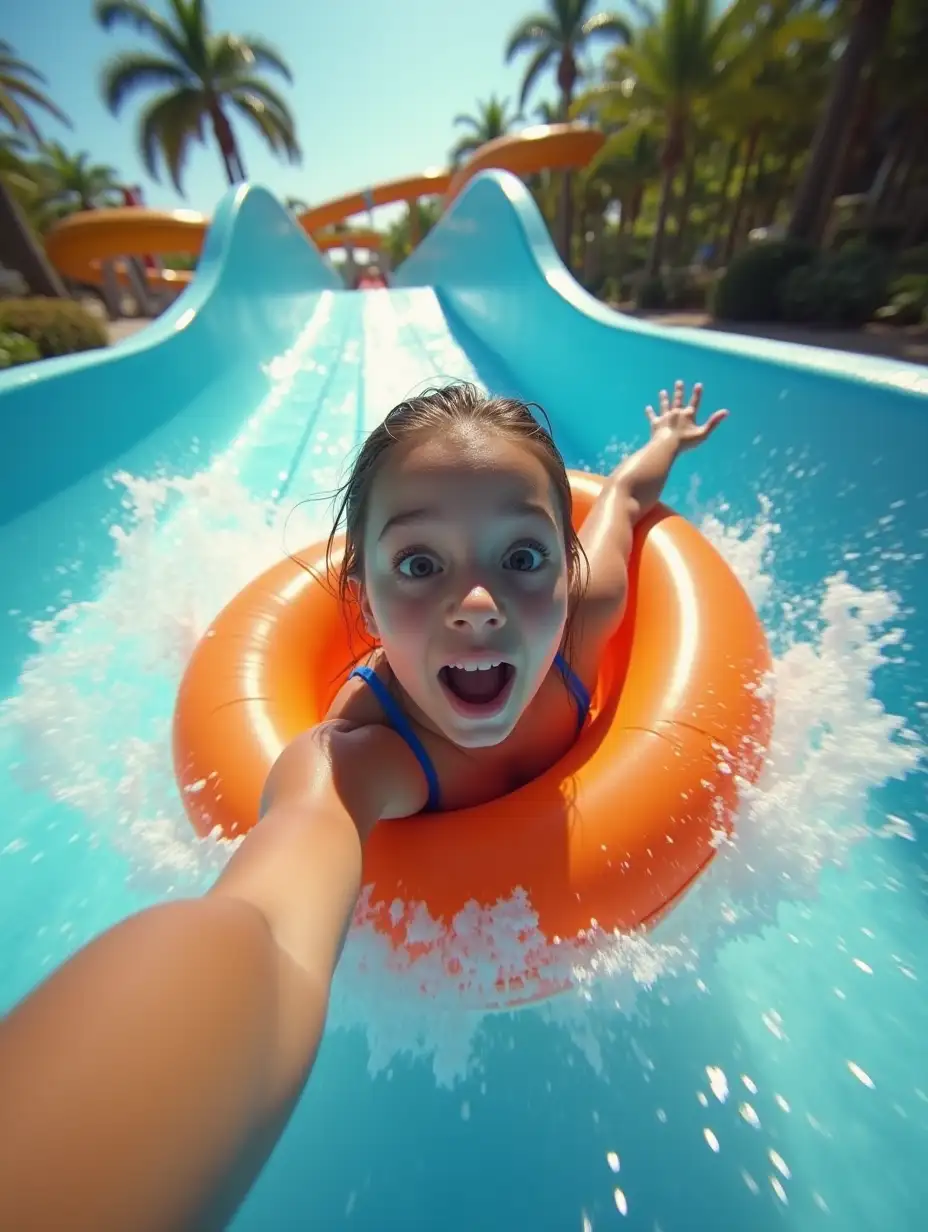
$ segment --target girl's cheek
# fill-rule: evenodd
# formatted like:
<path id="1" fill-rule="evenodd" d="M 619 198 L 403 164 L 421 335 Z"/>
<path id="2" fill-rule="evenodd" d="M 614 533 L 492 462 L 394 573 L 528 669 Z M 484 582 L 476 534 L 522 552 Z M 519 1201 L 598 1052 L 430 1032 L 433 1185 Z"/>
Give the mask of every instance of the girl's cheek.
<path id="1" fill-rule="evenodd" d="M 414 598 L 394 592 L 380 596 L 375 608 L 378 614 L 382 632 L 391 635 L 413 634 L 421 628 L 425 620 L 426 605 Z"/>

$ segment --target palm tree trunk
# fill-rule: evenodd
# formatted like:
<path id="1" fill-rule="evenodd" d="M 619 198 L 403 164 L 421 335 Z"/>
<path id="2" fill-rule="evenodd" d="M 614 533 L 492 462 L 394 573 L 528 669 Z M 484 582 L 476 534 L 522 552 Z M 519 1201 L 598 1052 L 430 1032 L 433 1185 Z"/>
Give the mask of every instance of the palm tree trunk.
<path id="1" fill-rule="evenodd" d="M 677 231 L 674 249 L 674 260 L 680 265 L 684 255 L 684 244 L 689 222 L 689 215 L 695 183 L 695 177 L 696 151 L 694 142 L 688 152 L 685 165 L 683 186 L 677 212 Z"/>
<path id="2" fill-rule="evenodd" d="M 46 256 L 44 249 L 33 233 L 22 211 L 5 184 L 0 181 L 0 262 L 9 269 L 20 273 L 33 294 L 65 298 L 66 294 L 64 284 Z"/>
<path id="3" fill-rule="evenodd" d="M 573 230 L 573 190 L 571 173 L 565 170 L 562 175 L 560 213 L 560 228 L 559 243 L 561 257 L 568 269 L 571 270 L 571 242 Z M 561 120 L 568 123 L 574 85 L 576 80 L 576 70 L 571 54 L 565 51 L 561 58 L 558 70 L 558 80 L 561 91 Z"/>
<path id="4" fill-rule="evenodd" d="M 914 178 L 922 163 L 925 143 L 925 134 L 928 130 L 928 115 L 923 121 L 917 121 L 914 126 L 909 128 L 903 158 L 903 169 L 897 180 L 894 191 L 887 205 L 890 211 L 904 210 L 910 187 Z"/>
<path id="5" fill-rule="evenodd" d="M 673 187 L 676 168 L 672 162 L 668 162 L 664 170 L 657 218 L 651 246 L 646 266 L 646 272 L 649 277 L 658 277 L 662 263 L 666 226 L 673 195 Z"/>
<path id="6" fill-rule="evenodd" d="M 725 245 L 723 260 L 726 264 L 731 259 L 737 240 L 749 182 L 759 140 L 760 130 L 756 126 L 749 134 L 742 175 Z"/>
<path id="7" fill-rule="evenodd" d="M 223 162 L 229 184 L 234 184 L 244 179 L 243 170 L 230 124 L 217 99 L 210 107 L 210 114 L 217 142 Z"/>
<path id="8" fill-rule="evenodd" d="M 633 236 L 640 216 L 644 195 L 644 184 L 640 183 L 632 190 L 631 199 L 629 203 L 629 232 Z"/>
<path id="9" fill-rule="evenodd" d="M 784 160 L 779 172 L 775 188 L 768 203 L 767 209 L 764 215 L 764 225 L 769 228 L 774 226 L 782 203 L 787 191 L 792 175 L 797 155 L 790 153 Z"/>
<path id="10" fill-rule="evenodd" d="M 725 220 L 728 214 L 728 194 L 732 178 L 737 164 L 740 146 L 740 141 L 733 141 L 730 145 L 726 160 L 722 183 L 720 187 L 718 207 L 711 234 L 712 255 L 711 260 L 713 265 L 717 263 L 719 247 L 724 229 Z"/>
<path id="11" fill-rule="evenodd" d="M 830 92 L 820 119 L 808 162 L 797 195 L 788 230 L 789 236 L 815 243 L 820 241 L 831 208 L 835 184 L 840 173 L 856 114 L 855 102 L 864 71 L 882 46 L 891 16 L 893 0 L 859 0 L 846 47 L 835 70 Z"/>

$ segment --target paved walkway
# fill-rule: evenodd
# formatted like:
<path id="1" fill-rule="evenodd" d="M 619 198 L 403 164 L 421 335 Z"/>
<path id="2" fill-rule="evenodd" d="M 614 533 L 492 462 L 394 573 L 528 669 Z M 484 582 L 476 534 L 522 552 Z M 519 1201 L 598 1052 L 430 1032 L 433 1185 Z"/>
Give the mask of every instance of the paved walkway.
<path id="1" fill-rule="evenodd" d="M 131 318 L 105 322 L 109 343 L 114 344 L 136 333 L 150 323 L 146 319 Z"/>
<path id="2" fill-rule="evenodd" d="M 707 314 L 698 312 L 637 312 L 623 307 L 619 310 L 670 328 L 682 326 L 768 338 L 779 341 L 884 357 L 919 364 L 928 364 L 928 326 L 900 327 L 872 324 L 860 330 L 836 330 L 773 324 L 715 323 Z"/>

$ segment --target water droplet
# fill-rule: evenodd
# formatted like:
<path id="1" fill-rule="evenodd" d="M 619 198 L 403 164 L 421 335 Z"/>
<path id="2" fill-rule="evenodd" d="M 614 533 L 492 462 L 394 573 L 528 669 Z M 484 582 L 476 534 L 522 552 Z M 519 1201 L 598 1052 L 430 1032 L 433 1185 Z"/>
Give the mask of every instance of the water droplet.
<path id="1" fill-rule="evenodd" d="M 791 1175 L 790 1169 L 779 1153 L 771 1148 L 767 1153 L 773 1165 L 786 1179 L 790 1179 Z"/>
<path id="2" fill-rule="evenodd" d="M 782 1019 L 780 1014 L 776 1010 L 764 1012 L 761 1016 L 763 1023 L 767 1027 L 768 1031 L 778 1039 L 785 1040 L 786 1036 L 782 1029 Z"/>
<path id="3" fill-rule="evenodd" d="M 729 1089 L 726 1077 L 722 1069 L 718 1067 L 708 1066 L 706 1070 L 712 1092 L 720 1103 L 725 1103 L 729 1093 Z"/>
<path id="4" fill-rule="evenodd" d="M 847 1065 L 851 1073 L 864 1085 L 871 1089 L 875 1089 L 875 1085 L 870 1077 L 862 1068 L 852 1061 L 848 1061 Z"/>

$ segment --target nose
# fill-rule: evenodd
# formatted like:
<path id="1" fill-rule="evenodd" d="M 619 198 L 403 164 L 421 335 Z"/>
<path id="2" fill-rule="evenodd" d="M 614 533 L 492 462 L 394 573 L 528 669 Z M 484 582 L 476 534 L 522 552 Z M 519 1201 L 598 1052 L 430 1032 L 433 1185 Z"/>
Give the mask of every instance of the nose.
<path id="1" fill-rule="evenodd" d="M 484 587 L 475 585 L 449 610 L 448 623 L 451 628 L 462 630 L 469 628 L 475 632 L 504 627 L 507 618 L 488 590 Z"/>

